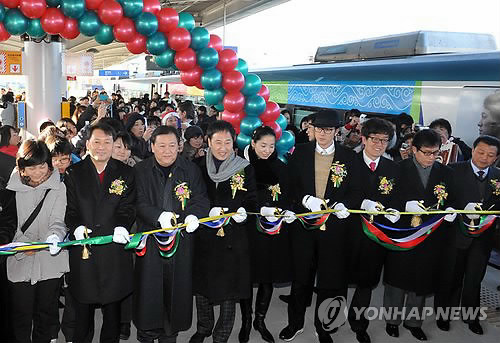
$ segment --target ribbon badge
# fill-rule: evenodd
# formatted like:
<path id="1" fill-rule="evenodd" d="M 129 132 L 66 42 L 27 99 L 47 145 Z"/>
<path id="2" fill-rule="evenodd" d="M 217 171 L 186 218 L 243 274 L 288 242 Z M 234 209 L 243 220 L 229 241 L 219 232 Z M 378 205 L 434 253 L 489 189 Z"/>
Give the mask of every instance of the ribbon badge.
<path id="1" fill-rule="evenodd" d="M 380 177 L 380 180 L 378 189 L 381 193 L 383 195 L 389 195 L 393 189 L 394 185 L 394 180 L 392 179 L 387 179 L 387 177 L 383 176 L 385 177 Z"/>
<path id="2" fill-rule="evenodd" d="M 490 185 L 492 186 L 493 190 L 493 194 L 497 196 L 500 195 L 500 181 L 497 179 L 494 179 L 490 180 Z"/>
<path id="3" fill-rule="evenodd" d="M 234 200 L 236 193 L 238 190 L 247 191 L 247 190 L 248 189 L 244 188 L 245 176 L 244 171 L 242 170 L 231 177 L 230 181 L 230 185 L 232 192 L 232 197 Z"/>
<path id="4" fill-rule="evenodd" d="M 436 197 L 438 201 L 437 205 L 437 209 L 439 209 L 439 206 L 443 206 L 444 205 L 444 201 L 447 199 L 448 195 L 447 190 L 446 192 L 446 187 L 444 183 L 440 183 L 434 187 L 434 194 Z"/>
<path id="5" fill-rule="evenodd" d="M 272 185 L 268 187 L 268 190 L 272 191 L 271 192 L 272 197 L 272 201 L 278 201 L 278 196 L 281 195 L 280 185 L 278 184 L 274 185 Z"/>
<path id="6" fill-rule="evenodd" d="M 120 178 L 114 180 L 111 184 L 109 189 L 109 193 L 111 194 L 115 194 L 121 196 L 123 192 L 127 189 L 127 185 L 126 185 L 124 180 L 120 177 Z"/>
<path id="7" fill-rule="evenodd" d="M 347 171 L 345 168 L 345 164 L 340 164 L 340 162 L 336 161 L 334 162 L 333 162 L 330 168 L 331 174 L 331 180 L 334 184 L 334 188 L 339 188 L 344 179 L 347 175 Z"/>
<path id="8" fill-rule="evenodd" d="M 181 182 L 183 183 L 179 183 L 174 189 L 177 199 L 181 202 L 181 206 L 183 212 L 184 211 L 187 203 L 187 200 L 190 199 L 191 191 L 188 187 L 186 182 Z"/>

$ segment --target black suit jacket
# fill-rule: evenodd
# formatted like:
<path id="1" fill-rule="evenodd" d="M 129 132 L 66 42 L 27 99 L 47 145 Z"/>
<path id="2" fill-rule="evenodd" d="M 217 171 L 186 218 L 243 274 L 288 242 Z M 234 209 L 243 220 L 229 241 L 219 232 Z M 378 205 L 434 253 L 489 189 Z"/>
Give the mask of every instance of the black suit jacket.
<path id="1" fill-rule="evenodd" d="M 115 227 L 122 226 L 129 230 L 135 219 L 135 207 L 136 193 L 134 175 L 132 168 L 114 159 L 110 159 L 105 169 L 104 182 L 100 183 L 98 175 L 91 158 L 87 156 L 84 160 L 68 168 L 64 179 L 67 189 L 67 204 L 65 222 L 74 240 L 73 232 L 78 226 L 83 225 L 92 230 L 89 237 L 112 235 Z M 132 292 L 132 253 L 125 250 L 122 244 L 111 243 L 111 244 L 90 246 L 91 256 L 86 260 L 82 260 L 82 246 L 73 246 L 69 249 L 70 263 L 69 284 L 72 294 L 80 303 L 99 303 L 104 304 L 120 300 Z M 111 183 L 116 180 L 123 180 L 126 188 L 121 195 L 111 194 L 110 189 Z"/>

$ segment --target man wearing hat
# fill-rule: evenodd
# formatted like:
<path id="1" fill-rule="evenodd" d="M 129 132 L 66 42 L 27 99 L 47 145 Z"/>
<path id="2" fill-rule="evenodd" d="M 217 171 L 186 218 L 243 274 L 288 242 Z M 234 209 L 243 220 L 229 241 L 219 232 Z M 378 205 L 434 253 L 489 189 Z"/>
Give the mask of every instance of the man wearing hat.
<path id="1" fill-rule="evenodd" d="M 341 114 L 334 110 L 327 110 L 316 113 L 313 123 L 315 140 L 297 147 L 289 163 L 290 184 L 294 186 L 287 188 L 293 203 L 297 204 L 295 209 L 296 213 L 324 210 L 327 206 L 336 210 L 323 225 L 312 226 L 311 223 L 295 227 L 291 231 L 291 241 L 293 254 L 294 272 L 290 301 L 288 307 L 288 326 L 281 331 L 279 338 L 288 341 L 293 340 L 297 334 L 303 332 L 305 311 L 308 299 L 308 285 L 311 279 L 316 278 L 317 297 L 314 322 L 319 342 L 334 342 L 329 334 L 337 328 L 328 325 L 331 320 L 328 311 L 318 311 L 322 302 L 328 298 L 343 297 L 344 304 L 347 296 L 348 252 L 348 208 L 359 208 L 361 197 L 358 160 L 353 152 L 339 145 L 334 139 L 338 129 L 342 124 Z"/>

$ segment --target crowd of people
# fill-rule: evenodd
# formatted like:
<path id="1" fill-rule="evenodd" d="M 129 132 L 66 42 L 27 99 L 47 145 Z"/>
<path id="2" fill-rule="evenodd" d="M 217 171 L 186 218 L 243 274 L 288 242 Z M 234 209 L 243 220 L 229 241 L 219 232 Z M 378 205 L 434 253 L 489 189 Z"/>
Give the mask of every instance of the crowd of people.
<path id="1" fill-rule="evenodd" d="M 433 294 L 435 308 L 478 309 L 481 284 L 493 244 L 494 223 L 479 236 L 465 234 L 462 223 L 479 228 L 484 221 L 474 212 L 458 216 L 453 210 L 497 210 L 500 203 L 500 170 L 494 166 L 500 151 L 500 140 L 486 135 L 478 137 L 471 148 L 453 135 L 450 123 L 442 117 L 425 127 L 414 124 L 412 118 L 404 113 L 390 121 L 352 111 L 321 110 L 302 119 L 299 130 L 293 126 L 293 112 L 283 111 L 298 142 L 286 165 L 277 157 L 275 132 L 269 127 L 258 127 L 253 133 L 250 145 L 242 150 L 235 148 L 236 134 L 231 124 L 220 119 L 217 110 L 157 94 L 125 102 L 119 91 L 110 96 L 97 90 L 78 100 L 70 96 L 72 118 L 43 122 L 37 139 L 21 140 L 14 123 L 4 123 L 0 130 L 0 245 L 22 246 L 32 242 L 46 242 L 49 249 L 29 250 L 0 258 L 0 310 L 2 314 L 0 342 L 52 342 L 62 332 L 68 342 L 92 342 L 96 309 L 101 308 L 103 319 L 99 342 L 114 342 L 129 338 L 131 322 L 137 327 L 137 342 L 176 342 L 178 334 L 192 327 L 194 301 L 196 308 L 196 332 L 188 342 L 227 342 L 235 325 L 236 304 L 241 309 L 238 342 L 248 342 L 252 326 L 266 342 L 293 340 L 304 328 L 306 310 L 316 293 L 314 325 L 318 342 L 333 342 L 334 329 L 326 330 L 319 307 L 327 298 L 346 297 L 348 286 L 356 287 L 347 318 L 358 342 L 370 342 L 366 309 L 371 303 L 372 291 L 383 279 L 384 287 L 383 307 L 401 310 L 385 322 L 387 335 L 398 338 L 401 323 L 417 340 L 428 340 L 422 327 L 425 298 Z M 411 249 L 392 250 L 367 237 L 360 216 L 351 213 L 352 208 L 367 211 L 386 228 L 420 227 L 415 218 L 425 223 L 431 218 L 428 209 L 447 210 L 438 228 Z M 265 320 L 276 284 L 291 284 L 287 315 L 288 325 L 277 334 L 267 329 Z M 142 237 L 135 252 L 125 249 L 133 233 L 172 228 L 181 223 L 186 226 L 179 234 L 161 233 Z M 305 222 L 295 214 L 328 209 L 335 210 L 320 223 Z M 61 249 L 60 242 L 110 236 L 108 244 L 77 244 Z M 472 333 L 484 333 L 478 316 L 464 319 Z M 449 315 L 437 316 L 436 325 L 445 332 L 452 329 Z M 199 223 L 201 218 L 229 215 L 220 225 Z M 64 295 L 64 312 L 60 321 L 58 303 Z M 279 222 L 271 235 L 264 226 Z M 422 213 L 417 216 L 401 215 L 402 211 Z M 165 255 L 166 247 L 174 247 L 176 253 Z M 219 318 L 215 319 L 214 306 L 220 306 Z M 418 315 L 406 317 L 403 308 Z"/>

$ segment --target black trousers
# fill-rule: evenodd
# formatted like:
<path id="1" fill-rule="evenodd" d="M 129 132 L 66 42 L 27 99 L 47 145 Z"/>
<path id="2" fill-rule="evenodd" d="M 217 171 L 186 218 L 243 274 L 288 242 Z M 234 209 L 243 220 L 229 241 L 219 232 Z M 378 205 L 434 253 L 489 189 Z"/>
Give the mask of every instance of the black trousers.
<path id="1" fill-rule="evenodd" d="M 17 341 L 24 343 L 27 342 L 50 342 L 52 334 L 51 329 L 54 321 L 59 319 L 58 304 L 59 290 L 61 282 L 61 278 L 40 281 L 33 285 L 28 282 L 9 282 L 9 288 L 11 304 L 10 308 L 12 317 L 14 335 Z"/>
<path id="2" fill-rule="evenodd" d="M 15 341 L 13 333 L 12 322 L 12 317 L 9 302 L 11 298 L 9 294 L 9 284 L 7 279 L 5 259 L 0 257 L 0 319 L 0 343 L 9 343 Z"/>
<path id="3" fill-rule="evenodd" d="M 369 325 L 369 321 L 365 316 L 366 308 L 370 306 L 372 291 L 372 287 L 359 287 L 359 285 L 356 289 L 351 302 L 348 314 L 348 320 L 351 327 L 352 331 L 357 332 L 362 331 L 366 331 Z M 363 307 L 364 311 L 360 311 Z"/>
<path id="4" fill-rule="evenodd" d="M 99 343 L 118 343 L 120 334 L 120 323 L 121 301 L 101 305 L 101 308 L 103 316 L 103 322 L 100 335 Z M 92 342 L 92 335 L 89 334 L 93 330 L 95 311 L 97 304 L 83 304 L 76 301 L 74 303 L 76 323 L 77 323 L 74 334 L 74 343 L 88 343 Z"/>
<path id="5" fill-rule="evenodd" d="M 137 329 L 137 340 L 142 343 L 153 343 L 156 339 L 160 343 L 176 343 L 178 334 L 177 333 L 170 335 L 166 334 L 164 329 L 147 330 L 143 330 Z M 123 320 L 122 323 L 123 325 Z"/>
<path id="6" fill-rule="evenodd" d="M 214 343 L 224 343 L 228 341 L 234 325 L 236 301 L 234 300 L 226 300 L 220 303 L 220 314 L 216 324 L 214 322 L 214 304 L 210 303 L 209 299 L 199 295 L 196 295 L 197 321 L 197 332 L 208 336 L 208 335 L 212 334 Z"/>

